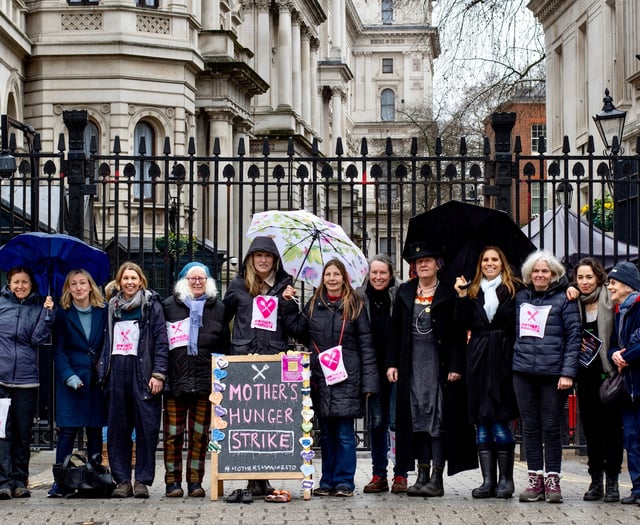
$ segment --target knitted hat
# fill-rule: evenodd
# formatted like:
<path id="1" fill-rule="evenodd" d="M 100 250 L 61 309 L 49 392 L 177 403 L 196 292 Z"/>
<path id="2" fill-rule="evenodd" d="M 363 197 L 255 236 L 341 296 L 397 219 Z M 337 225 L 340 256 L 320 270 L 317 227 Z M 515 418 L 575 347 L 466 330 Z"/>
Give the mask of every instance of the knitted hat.
<path id="1" fill-rule="evenodd" d="M 636 265 L 630 262 L 621 262 L 615 265 L 613 269 L 609 272 L 608 277 L 610 279 L 614 279 L 627 285 L 635 291 L 640 291 L 640 273 Z"/>
<path id="2" fill-rule="evenodd" d="M 193 268 L 201 268 L 204 272 L 207 278 L 211 277 L 210 271 L 209 271 L 208 267 L 203 264 L 199 262 L 194 261 L 187 264 L 183 267 L 178 276 L 179 280 L 180 279 L 186 278 L 189 271 Z"/>

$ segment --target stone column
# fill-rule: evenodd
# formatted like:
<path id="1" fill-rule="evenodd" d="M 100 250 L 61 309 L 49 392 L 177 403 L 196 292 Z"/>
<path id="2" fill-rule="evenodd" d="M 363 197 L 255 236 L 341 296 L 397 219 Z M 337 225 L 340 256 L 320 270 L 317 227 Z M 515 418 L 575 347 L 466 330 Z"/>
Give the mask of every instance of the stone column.
<path id="1" fill-rule="evenodd" d="M 322 130 L 322 129 L 319 117 L 320 113 L 320 98 L 317 75 L 319 48 L 319 41 L 316 37 L 310 40 L 310 79 L 309 94 L 311 98 L 310 103 L 310 109 L 311 113 L 310 122 L 311 128 L 316 135 L 320 135 Z"/>
<path id="2" fill-rule="evenodd" d="M 332 127 L 331 129 L 332 135 L 331 139 L 332 143 L 332 148 L 335 144 L 338 137 L 343 137 L 343 108 L 342 104 L 344 93 L 342 87 L 334 86 L 331 90 L 332 123 Z"/>
<path id="3" fill-rule="evenodd" d="M 255 48 L 255 65 L 256 71 L 260 77 L 271 85 L 272 48 L 270 30 L 271 26 L 270 21 L 270 0 L 257 0 L 255 4 L 257 12 L 257 40 Z M 270 89 L 266 93 L 255 96 L 256 109 L 272 109 Z M 213 2 L 218 0 L 209 0 Z"/>
<path id="4" fill-rule="evenodd" d="M 220 29 L 220 13 L 219 0 L 202 0 L 201 5 L 201 20 L 200 20 L 203 30 L 216 30 Z"/>
<path id="5" fill-rule="evenodd" d="M 291 13 L 291 6 L 287 0 L 277 1 L 279 21 L 278 38 L 279 43 L 278 48 L 277 66 L 278 72 L 278 108 L 291 108 L 292 104 L 292 36 Z"/>
<path id="6" fill-rule="evenodd" d="M 311 105 L 316 92 L 316 87 L 311 84 L 312 68 L 315 69 L 316 64 L 310 62 L 311 55 L 310 44 L 310 33 L 308 27 L 303 27 L 301 33 L 301 103 L 301 115 L 303 120 L 307 125 L 311 125 Z"/>
<path id="7" fill-rule="evenodd" d="M 301 68 L 301 38 L 300 15 L 297 11 L 292 14 L 292 29 L 291 33 L 292 37 L 292 43 L 291 47 L 292 51 L 292 67 L 291 71 L 292 83 L 292 105 L 294 110 L 299 116 L 302 112 L 301 89 L 302 89 Z"/>

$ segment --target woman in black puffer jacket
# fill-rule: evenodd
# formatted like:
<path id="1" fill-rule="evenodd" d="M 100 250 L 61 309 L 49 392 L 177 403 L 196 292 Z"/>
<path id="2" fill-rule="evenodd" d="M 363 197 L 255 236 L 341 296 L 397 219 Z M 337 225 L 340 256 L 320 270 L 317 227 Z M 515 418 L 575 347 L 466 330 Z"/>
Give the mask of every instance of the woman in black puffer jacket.
<path id="1" fill-rule="evenodd" d="M 188 438 L 186 479 L 189 497 L 204 497 L 205 492 L 202 486 L 209 438 L 208 430 L 211 422 L 211 407 L 208 399 L 211 388 L 212 353 L 227 354 L 229 345 L 229 330 L 224 321 L 224 305 L 218 298 L 215 282 L 206 266 L 197 262 L 188 263 L 181 271 L 173 295 L 163 301 L 170 350 L 168 370 L 169 392 L 165 393 L 164 400 L 165 414 L 163 420 L 166 497 L 182 497 L 182 455 L 185 427 L 188 427 Z"/>
<path id="2" fill-rule="evenodd" d="M 522 277 L 527 287 L 516 294 L 516 339 L 513 358 L 514 388 L 522 422 L 522 431 L 528 466 L 528 487 L 520 495 L 520 501 L 525 502 L 543 500 L 554 503 L 561 503 L 560 475 L 562 456 L 561 425 L 563 408 L 569 391 L 573 386 L 578 367 L 578 360 L 582 339 L 582 329 L 578 304 L 566 298 L 567 281 L 564 266 L 551 254 L 544 251 L 536 251 L 527 258 L 522 267 Z"/>
<path id="3" fill-rule="evenodd" d="M 372 342 L 369 323 L 362 299 L 351 286 L 344 266 L 339 260 L 331 260 L 324 266 L 322 284 L 296 320 L 292 328 L 311 353 L 311 383 L 314 408 L 319 417 L 321 450 L 322 454 L 322 477 L 314 494 L 320 496 L 336 495 L 344 497 L 353 496 L 356 465 L 356 444 L 353 419 L 364 415 L 364 400 L 366 395 L 379 392 L 379 383 L 375 352 Z M 341 353 L 346 376 L 338 377 L 334 384 L 328 376 L 339 371 L 339 353 Z M 329 375 L 325 377 L 321 364 L 321 359 L 327 366 Z M 324 351 L 332 351 L 328 358 L 319 356 Z M 335 352 L 340 345 L 341 352 Z"/>

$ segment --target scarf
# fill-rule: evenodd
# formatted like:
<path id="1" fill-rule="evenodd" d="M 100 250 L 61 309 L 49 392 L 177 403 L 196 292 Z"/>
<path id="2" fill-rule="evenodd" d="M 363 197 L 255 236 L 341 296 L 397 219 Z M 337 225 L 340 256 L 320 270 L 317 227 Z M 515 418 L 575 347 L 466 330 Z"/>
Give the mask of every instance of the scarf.
<path id="1" fill-rule="evenodd" d="M 480 285 L 484 295 L 484 308 L 489 322 L 492 322 L 499 305 L 499 302 L 496 291 L 498 287 L 502 282 L 501 274 L 497 276 L 497 277 L 490 281 L 483 277 L 481 280 Z"/>
<path id="2" fill-rule="evenodd" d="M 640 294 L 637 292 L 631 292 L 619 307 L 619 312 L 618 337 L 618 342 L 620 347 L 625 347 L 631 344 L 635 344 L 636 342 L 634 336 L 636 334 L 632 334 L 631 341 L 623 341 L 622 336 L 622 331 L 624 324 L 625 318 L 631 307 L 636 301 Z"/>
<path id="3" fill-rule="evenodd" d="M 599 353 L 601 362 L 605 373 L 610 374 L 612 370 L 612 366 L 608 358 L 608 353 L 611 335 L 613 330 L 614 322 L 614 311 L 610 296 L 605 286 L 603 285 L 596 288 L 591 294 L 586 295 L 582 295 L 578 298 L 582 304 L 592 304 L 598 302 L 596 322 L 598 333 L 598 338 L 602 340 L 602 345 Z M 580 313 L 586 317 L 581 307 Z"/>
<path id="4" fill-rule="evenodd" d="M 204 307 L 208 297 L 205 293 L 197 298 L 191 297 L 185 297 L 184 304 L 189 307 L 189 317 L 190 321 L 189 338 L 187 351 L 187 355 L 192 356 L 198 356 L 198 342 L 199 328 L 203 326 L 202 319 Z"/>

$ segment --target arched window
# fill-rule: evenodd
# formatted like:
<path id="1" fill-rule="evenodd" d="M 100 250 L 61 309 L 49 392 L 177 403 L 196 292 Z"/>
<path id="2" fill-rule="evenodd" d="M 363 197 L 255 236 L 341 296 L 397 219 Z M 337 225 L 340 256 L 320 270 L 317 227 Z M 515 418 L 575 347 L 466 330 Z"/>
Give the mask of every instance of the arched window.
<path id="1" fill-rule="evenodd" d="M 90 119 L 85 127 L 83 139 L 84 143 L 84 152 L 87 160 L 91 154 L 90 148 L 92 137 L 95 137 L 96 145 L 96 151 L 100 154 L 99 131 L 97 125 L 92 121 Z"/>
<path id="2" fill-rule="evenodd" d="M 155 134 L 152 127 L 147 123 L 143 121 L 136 125 L 134 133 L 134 154 L 136 157 L 140 155 L 140 149 L 141 139 L 144 143 L 145 151 L 145 156 L 150 156 L 154 155 Z M 141 169 L 142 162 L 136 162 L 136 174 L 137 180 L 150 181 L 151 179 L 149 172 L 151 164 L 150 160 L 145 160 L 143 169 Z M 134 198 L 152 199 L 152 185 L 144 183 L 141 197 L 140 184 L 135 184 L 134 189 Z"/>
<path id="3" fill-rule="evenodd" d="M 381 93 L 381 120 L 386 121 L 395 121 L 395 95 L 392 89 L 384 89 Z"/>

